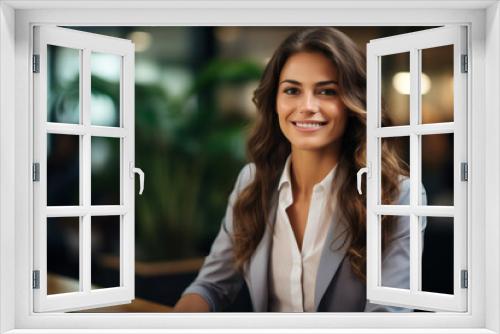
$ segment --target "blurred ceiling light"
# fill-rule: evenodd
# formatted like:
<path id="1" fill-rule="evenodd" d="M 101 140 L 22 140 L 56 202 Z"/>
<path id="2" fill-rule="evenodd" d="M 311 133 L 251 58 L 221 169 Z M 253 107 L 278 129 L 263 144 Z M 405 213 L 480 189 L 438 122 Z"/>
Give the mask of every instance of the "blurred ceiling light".
<path id="1" fill-rule="evenodd" d="M 394 75 L 392 81 L 393 87 L 401 94 L 410 95 L 410 72 L 399 72 Z M 421 94 L 423 95 L 429 92 L 431 85 L 431 81 L 428 75 L 422 72 L 421 79 Z"/>
<path id="2" fill-rule="evenodd" d="M 237 40 L 240 34 L 240 28 L 236 27 L 220 27 L 215 30 L 215 36 L 220 42 L 225 43 L 231 43 Z"/>
<path id="3" fill-rule="evenodd" d="M 130 33 L 129 37 L 135 45 L 135 51 L 138 52 L 143 52 L 147 50 L 151 45 L 152 37 L 150 33 L 138 31 L 137 31 Z"/>

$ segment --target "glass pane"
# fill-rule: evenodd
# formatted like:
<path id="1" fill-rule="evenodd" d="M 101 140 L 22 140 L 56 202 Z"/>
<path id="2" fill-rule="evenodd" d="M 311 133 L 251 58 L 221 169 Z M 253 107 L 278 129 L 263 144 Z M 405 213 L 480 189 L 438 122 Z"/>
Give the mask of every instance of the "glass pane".
<path id="1" fill-rule="evenodd" d="M 403 198 L 400 203 L 398 197 L 391 201 L 389 196 L 391 192 L 391 184 L 388 182 L 392 182 L 403 174 L 408 178 L 410 169 L 409 165 L 410 153 L 410 140 L 409 136 L 403 136 L 401 137 L 389 137 L 380 139 L 381 154 L 379 155 L 383 158 L 380 163 L 380 169 L 381 175 L 379 179 L 381 182 L 379 198 L 379 202 L 384 205 L 409 205 L 410 201 L 409 197 Z M 399 173 L 394 167 L 399 165 Z M 397 161 L 398 165 L 394 165 Z M 387 195 L 383 193 L 387 191 Z M 397 175 L 393 173 L 398 173 Z"/>
<path id="2" fill-rule="evenodd" d="M 120 174 L 120 138 L 96 137 L 91 137 L 91 205 L 118 205 L 121 203 L 120 198 L 121 181 Z"/>
<path id="3" fill-rule="evenodd" d="M 408 125 L 410 118 L 410 56 L 409 52 L 402 53 L 384 56 L 380 57 L 381 65 L 381 88 L 382 108 L 385 110 L 386 120 L 382 119 L 383 126 L 398 125 Z"/>
<path id="4" fill-rule="evenodd" d="M 92 52 L 91 57 L 91 125 L 119 127 L 120 125 L 120 95 L 121 57 L 116 55 Z"/>
<path id="5" fill-rule="evenodd" d="M 47 45 L 47 121 L 52 122 L 56 122 L 78 124 L 80 121 L 79 86 L 80 88 L 80 50 L 50 45 Z"/>
<path id="6" fill-rule="evenodd" d="M 383 215 L 379 217 L 381 225 L 382 231 L 381 235 L 387 235 L 386 241 L 387 239 L 386 245 L 383 244 L 382 253 L 382 257 L 380 262 L 382 266 L 381 271 L 381 286 L 404 289 L 410 289 L 410 216 L 401 216 Z M 403 247 L 406 251 L 398 256 L 397 266 L 393 265 L 394 261 L 388 262 L 384 260 L 388 257 L 392 257 L 395 251 L 394 246 L 394 242 L 397 238 L 398 248 Z M 406 234 L 408 238 L 400 238 Z"/>
<path id="7" fill-rule="evenodd" d="M 445 46 L 421 50 L 422 71 L 421 76 L 421 104 L 422 116 L 421 123 L 453 122 L 454 118 L 453 111 L 454 107 L 453 98 L 454 100 L 453 69 L 454 64 L 453 49 L 453 45 Z"/>
<path id="8" fill-rule="evenodd" d="M 47 134 L 47 206 L 56 206 L 79 205 L 79 144 L 79 136 L 73 135 Z"/>
<path id="9" fill-rule="evenodd" d="M 454 146 L 453 139 L 453 134 L 439 134 L 437 135 L 425 135 L 421 136 L 421 145 L 422 183 L 425 189 L 427 196 L 427 205 L 433 205 L 454 206 L 454 155 L 453 150 Z M 420 204 L 425 205 L 421 199 Z"/>
<path id="10" fill-rule="evenodd" d="M 420 227 L 423 228 L 426 220 L 426 224 L 424 236 L 422 263 L 422 291 L 441 293 L 448 294 L 453 294 L 454 287 L 453 280 L 453 271 L 454 263 L 453 259 L 454 251 L 454 246 L 453 242 L 454 236 L 454 219 L 451 217 L 420 217 Z"/>
<path id="11" fill-rule="evenodd" d="M 79 291 L 79 217 L 57 217 L 57 218 L 47 218 L 47 294 L 55 294 Z"/>
<path id="12" fill-rule="evenodd" d="M 93 216 L 91 219 L 91 279 L 92 289 L 116 287 L 120 286 L 120 216 Z"/>

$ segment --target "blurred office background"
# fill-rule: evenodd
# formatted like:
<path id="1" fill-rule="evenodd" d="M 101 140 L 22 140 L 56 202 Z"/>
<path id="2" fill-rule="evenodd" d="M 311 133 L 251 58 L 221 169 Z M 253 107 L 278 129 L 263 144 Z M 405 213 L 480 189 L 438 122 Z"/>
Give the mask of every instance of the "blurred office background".
<path id="1" fill-rule="evenodd" d="M 142 196 L 136 195 L 135 228 L 136 273 L 135 288 L 136 300 L 130 305 L 93 310 L 100 312 L 166 312 L 175 304 L 181 293 L 195 277 L 219 229 L 229 196 L 239 171 L 246 162 L 245 137 L 255 115 L 252 95 L 265 65 L 280 42 L 299 27 L 71 27 L 79 30 L 133 40 L 135 47 L 135 143 L 136 165 L 145 172 L 145 190 Z M 424 51 L 422 55 L 422 123 L 453 122 L 453 49 L 444 47 Z M 48 248 L 49 294 L 78 290 L 79 229 L 78 218 L 52 218 L 48 225 Z M 48 122 L 79 123 L 79 100 L 78 96 L 79 60 L 77 50 L 49 46 L 49 85 L 55 93 L 48 98 Z M 77 136 L 61 135 L 48 135 L 48 205 L 78 205 L 79 183 L 79 141 Z M 423 260 L 423 290 L 444 293 L 453 293 L 453 220 L 428 217 Z M 432 205 L 453 205 L 453 135 L 422 136 L 422 181 L 427 191 L 428 203 Z M 119 126 L 119 60 L 110 55 L 94 54 L 92 58 L 92 125 Z M 92 283 L 96 288 L 119 286 L 119 217 L 92 217 Z M 119 143 L 117 139 L 93 138 L 91 155 L 92 175 L 92 204 L 119 204 Z M 396 125 L 409 124 L 409 56 L 405 54 L 384 57 L 382 64 L 382 89 L 386 107 Z M 423 27 L 339 27 L 365 51 L 368 40 L 424 29 Z M 227 311 L 251 311 L 247 290 L 243 289 L 236 303 Z M 400 138 L 395 140 L 405 161 L 409 161 L 409 138 Z"/>

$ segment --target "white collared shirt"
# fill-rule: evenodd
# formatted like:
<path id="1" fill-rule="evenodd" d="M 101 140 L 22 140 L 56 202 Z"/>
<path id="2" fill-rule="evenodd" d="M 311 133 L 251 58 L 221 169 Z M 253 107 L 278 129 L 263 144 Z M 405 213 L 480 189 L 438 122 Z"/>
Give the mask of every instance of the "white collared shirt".
<path id="1" fill-rule="evenodd" d="M 299 249 L 286 210 L 293 202 L 292 184 L 290 175 L 291 155 L 289 155 L 279 182 L 279 200 L 273 234 L 273 239 L 270 262 L 270 297 L 269 301 L 270 311 L 279 312 L 315 312 L 315 293 L 316 277 L 322 249 L 331 223 L 334 203 L 329 198 L 332 182 L 335 171 L 335 166 L 322 181 L 314 186 L 308 213 L 301 251 Z M 326 211 L 328 201 L 331 209 Z"/>

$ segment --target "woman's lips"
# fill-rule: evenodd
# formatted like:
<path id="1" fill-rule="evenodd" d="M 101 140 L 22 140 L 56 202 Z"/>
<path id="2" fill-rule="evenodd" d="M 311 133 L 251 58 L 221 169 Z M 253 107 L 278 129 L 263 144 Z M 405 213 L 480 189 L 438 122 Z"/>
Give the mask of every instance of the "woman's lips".
<path id="1" fill-rule="evenodd" d="M 305 132 L 312 132 L 317 131 L 323 128 L 327 123 L 328 122 L 295 122 L 293 121 L 291 122 L 298 131 Z"/>

